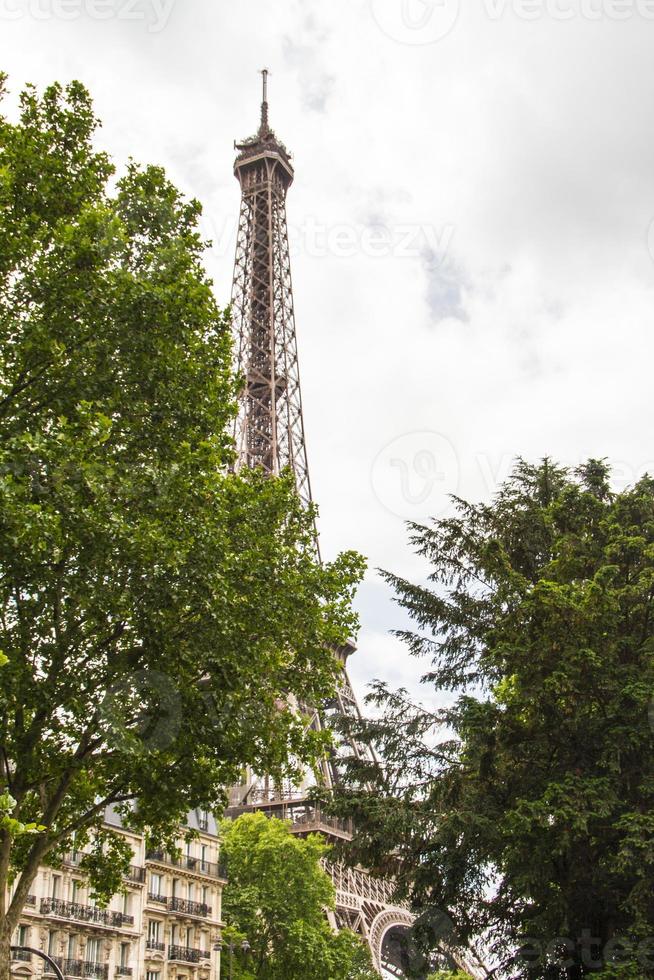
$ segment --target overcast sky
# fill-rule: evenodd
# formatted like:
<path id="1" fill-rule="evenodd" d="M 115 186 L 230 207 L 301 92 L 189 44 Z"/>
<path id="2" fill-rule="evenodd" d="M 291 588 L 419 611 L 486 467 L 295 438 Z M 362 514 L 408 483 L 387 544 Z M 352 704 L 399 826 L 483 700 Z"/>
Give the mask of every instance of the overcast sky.
<path id="1" fill-rule="evenodd" d="M 234 140 L 253 134 L 258 121 L 261 67 L 270 67 L 270 123 L 293 154 L 297 177 L 288 200 L 298 332 L 309 457 L 325 556 L 353 547 L 368 557 L 371 570 L 358 600 L 363 628 L 351 672 L 360 695 L 372 676 L 415 687 L 422 668 L 388 632 L 403 620 L 374 570 L 379 565 L 418 579 L 424 572 L 408 547 L 403 521 L 442 514 L 451 490 L 476 499 L 489 496 L 518 453 L 534 460 L 548 454 L 570 464 L 591 456 L 609 456 L 616 464 L 616 485 L 623 486 L 654 465 L 651 429 L 654 286 L 654 56 L 654 0 L 465 0 L 285 0 L 0 0 L 0 66 L 9 72 L 13 96 L 27 82 L 80 79 L 90 88 L 104 124 L 99 141 L 121 166 L 128 157 L 164 165 L 174 182 L 205 205 L 205 231 L 216 243 L 206 260 L 221 304 L 229 300 L 239 191 L 232 173 Z"/>

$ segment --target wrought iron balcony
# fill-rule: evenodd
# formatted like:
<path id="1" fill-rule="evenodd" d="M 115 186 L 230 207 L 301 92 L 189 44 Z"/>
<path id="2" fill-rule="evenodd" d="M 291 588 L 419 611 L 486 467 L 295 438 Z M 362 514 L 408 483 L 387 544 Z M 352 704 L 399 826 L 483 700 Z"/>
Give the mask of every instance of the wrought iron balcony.
<path id="1" fill-rule="evenodd" d="M 199 917 L 206 917 L 211 914 L 211 908 L 205 904 L 180 898 L 173 897 L 169 900 L 168 907 L 170 911 L 176 911 L 182 914 Z"/>
<path id="2" fill-rule="evenodd" d="M 134 917 L 123 913 L 102 909 L 92 906 L 50 898 L 41 899 L 40 914 L 60 917 L 66 919 L 97 924 L 112 928 L 121 928 L 125 926 L 134 926 Z"/>
<path id="3" fill-rule="evenodd" d="M 34 895 L 28 895 L 25 901 L 25 904 L 29 906 L 36 906 L 36 896 Z"/>
<path id="4" fill-rule="evenodd" d="M 222 861 L 218 863 L 204 860 L 200 858 L 187 855 L 176 857 L 171 856 L 160 850 L 149 850 L 146 855 L 146 860 L 160 863 L 192 871 L 198 874 L 221 879 L 227 880 L 226 863 Z"/>
<path id="5" fill-rule="evenodd" d="M 108 976 L 108 965 L 90 961 L 85 961 L 77 959 L 72 959 L 53 956 L 52 958 L 65 976 L 76 978 L 90 978 L 90 980 L 107 980 Z M 44 972 L 48 972 L 47 965 Z"/>
<path id="6" fill-rule="evenodd" d="M 133 972 L 132 967 L 119 965 L 116 968 L 116 976 L 131 977 Z"/>
<path id="7" fill-rule="evenodd" d="M 31 953 L 24 949 L 16 949 L 11 951 L 11 959 L 18 961 L 31 962 Z"/>
<path id="8" fill-rule="evenodd" d="M 200 958 L 203 959 L 211 959 L 211 951 L 209 950 L 200 950 Z"/>
<path id="9" fill-rule="evenodd" d="M 161 952 L 165 951 L 165 943 L 160 941 L 148 938 L 146 941 L 146 949 L 150 950 L 161 951 Z"/>
<path id="10" fill-rule="evenodd" d="M 163 895 L 153 892 L 148 892 L 148 900 L 152 902 L 163 904 L 167 904 L 168 900 L 167 896 Z"/>
<path id="11" fill-rule="evenodd" d="M 197 963 L 200 959 L 201 951 L 198 949 L 176 945 L 170 945 L 168 951 L 168 959 L 191 963 Z"/>

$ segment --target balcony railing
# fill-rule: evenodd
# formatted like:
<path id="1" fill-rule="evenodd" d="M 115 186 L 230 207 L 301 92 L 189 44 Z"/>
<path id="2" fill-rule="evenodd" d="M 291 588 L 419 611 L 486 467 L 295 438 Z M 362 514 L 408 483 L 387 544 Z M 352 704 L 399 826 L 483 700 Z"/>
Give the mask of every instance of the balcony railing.
<path id="1" fill-rule="evenodd" d="M 161 952 L 165 951 L 165 943 L 158 940 L 150 939 L 148 938 L 146 941 L 146 949 L 150 950 L 161 951 Z"/>
<path id="2" fill-rule="evenodd" d="M 173 867 L 177 867 L 193 871 L 200 874 L 216 878 L 227 879 L 226 868 L 226 862 L 220 862 L 218 863 L 204 860 L 200 858 L 187 855 L 183 855 L 178 857 L 173 857 L 160 850 L 152 850 L 147 852 L 146 857 L 147 860 L 165 864 Z"/>
<path id="3" fill-rule="evenodd" d="M 31 962 L 31 954 L 29 951 L 22 949 L 11 950 L 11 959 L 14 960 L 27 962 Z"/>
<path id="4" fill-rule="evenodd" d="M 145 883 L 146 878 L 146 871 L 145 867 L 136 866 L 131 864 L 125 877 L 130 881 L 139 884 Z"/>
<path id="5" fill-rule="evenodd" d="M 25 901 L 25 904 L 32 907 L 36 906 L 36 896 L 34 895 L 28 895 Z"/>
<path id="6" fill-rule="evenodd" d="M 200 958 L 203 959 L 211 959 L 211 951 L 209 950 L 200 950 Z"/>
<path id="7" fill-rule="evenodd" d="M 168 959 L 192 963 L 199 963 L 201 951 L 198 949 L 170 944 L 168 952 Z"/>
<path id="8" fill-rule="evenodd" d="M 63 901 L 58 899 L 47 898 L 41 900 L 40 910 L 42 915 L 52 915 L 63 918 L 83 922 L 94 923 L 113 928 L 121 928 L 125 926 L 134 926 L 134 917 L 126 914 L 72 902 Z"/>
<path id="9" fill-rule="evenodd" d="M 169 910 L 178 912 L 187 915 L 201 917 L 206 917 L 211 914 L 211 908 L 205 904 L 180 898 L 173 897 L 169 901 L 168 906 Z"/>
<path id="10" fill-rule="evenodd" d="M 148 892 L 148 900 L 152 902 L 163 904 L 167 904 L 168 900 L 167 896 L 162 895 L 154 892 Z"/>
<path id="11" fill-rule="evenodd" d="M 128 966 L 118 965 L 116 968 L 116 975 L 124 977 L 132 977 L 132 967 Z"/>
<path id="12" fill-rule="evenodd" d="M 96 980 L 107 980 L 108 976 L 108 965 L 95 962 L 64 958 L 53 956 L 52 958 L 65 976 L 76 978 L 96 978 Z M 44 972 L 48 972 L 47 965 Z"/>

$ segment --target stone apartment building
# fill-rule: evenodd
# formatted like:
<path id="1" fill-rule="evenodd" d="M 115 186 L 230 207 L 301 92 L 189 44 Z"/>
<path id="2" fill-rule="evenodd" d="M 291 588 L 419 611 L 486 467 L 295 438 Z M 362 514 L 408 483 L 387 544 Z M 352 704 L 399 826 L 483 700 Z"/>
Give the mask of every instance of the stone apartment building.
<path id="1" fill-rule="evenodd" d="M 89 895 L 88 884 L 80 868 L 81 852 L 69 853 L 61 870 L 43 866 L 39 871 L 13 942 L 16 946 L 31 946 L 52 956 L 67 980 L 113 980 L 124 977 L 140 980 L 215 980 L 220 977 L 220 953 L 212 948 L 220 937 L 222 889 L 226 883 L 225 869 L 220 862 L 220 844 L 214 816 L 196 810 L 189 815 L 188 826 L 200 835 L 189 844 L 180 842 L 182 856 L 176 859 L 160 851 L 146 851 L 144 838 L 125 831 L 116 815 L 108 812 L 105 822 L 131 840 L 134 857 L 126 882 L 127 894 L 114 896 L 107 910 L 98 908 Z M 38 980 L 52 976 L 42 958 L 19 952 L 12 956 L 12 975 L 23 980 Z"/>

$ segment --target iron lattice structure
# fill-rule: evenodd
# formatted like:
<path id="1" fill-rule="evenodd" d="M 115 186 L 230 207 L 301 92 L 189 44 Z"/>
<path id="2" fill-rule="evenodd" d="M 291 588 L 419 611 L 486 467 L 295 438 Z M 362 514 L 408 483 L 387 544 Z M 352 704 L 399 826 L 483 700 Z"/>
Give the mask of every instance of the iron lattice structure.
<path id="1" fill-rule="evenodd" d="M 236 146 L 240 153 L 235 164 L 235 172 L 240 182 L 242 194 L 235 264 L 232 307 L 238 347 L 238 367 L 246 379 L 236 430 L 236 443 L 241 465 L 261 468 L 270 475 L 278 475 L 285 467 L 293 470 L 300 499 L 308 506 L 312 499 L 305 440 L 296 336 L 286 212 L 286 195 L 294 176 L 289 154 L 268 126 L 268 107 L 264 91 L 261 125 L 257 136 Z"/>
<path id="2" fill-rule="evenodd" d="M 232 297 L 232 315 L 238 371 L 245 380 L 234 430 L 239 467 L 259 468 L 273 477 L 287 468 L 293 472 L 299 497 L 307 507 L 312 501 L 303 417 L 286 212 L 286 196 L 295 176 L 289 152 L 270 128 L 267 97 L 267 71 L 263 72 L 264 85 L 260 127 L 256 135 L 235 146 L 239 152 L 233 169 L 242 189 Z M 269 776 L 249 773 L 241 784 L 232 788 L 228 814 L 233 817 L 255 810 L 290 821 L 296 834 L 319 832 L 333 841 L 351 839 L 351 826 L 322 813 L 307 791 L 318 783 L 331 788 L 338 779 L 339 758 L 370 753 L 371 748 L 343 737 L 333 757 L 324 760 L 321 772 L 307 773 L 301 785 L 278 785 Z M 364 870 L 326 864 L 336 887 L 337 903 L 332 925 L 353 929 L 368 940 L 376 969 L 401 977 L 388 938 L 409 927 L 413 920 L 409 911 L 393 903 L 393 883 L 377 880 Z M 301 706 L 311 726 L 319 730 L 330 724 L 330 715 L 360 719 L 359 708 L 344 665 L 354 648 L 353 644 L 336 651 L 345 668 L 334 705 L 324 708 Z"/>

